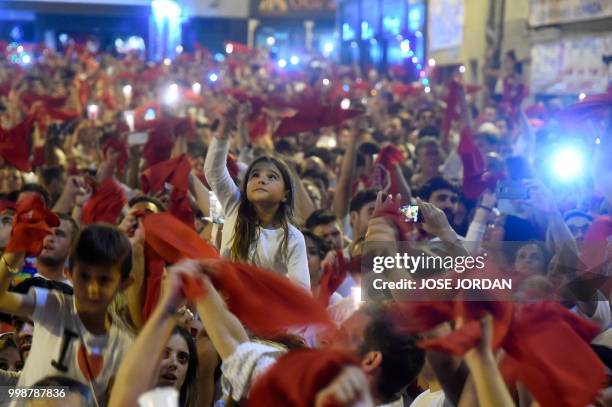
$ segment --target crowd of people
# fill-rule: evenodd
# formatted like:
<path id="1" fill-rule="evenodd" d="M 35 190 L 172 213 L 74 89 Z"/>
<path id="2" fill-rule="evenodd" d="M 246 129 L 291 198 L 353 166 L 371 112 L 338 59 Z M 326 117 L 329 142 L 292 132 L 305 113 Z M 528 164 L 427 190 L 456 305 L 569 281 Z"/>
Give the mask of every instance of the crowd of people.
<path id="1" fill-rule="evenodd" d="M 25 67 L 7 57 L 0 60 L 0 307 L 3 333 L 0 337 L 0 381 L 4 387 L 67 388 L 62 406 L 124 406 L 157 401 L 154 405 L 205 406 L 566 406 L 612 406 L 609 269 L 612 237 L 612 95 L 594 95 L 566 109 L 555 101 L 527 106 L 527 93 L 514 52 L 506 53 L 501 70 L 485 68 L 483 74 L 500 80 L 502 94 L 482 98 L 480 87 L 466 83 L 460 71 L 445 81 L 435 81 L 435 69 L 429 68 L 430 86 L 405 82 L 406 71 L 396 67 L 387 73 L 340 64 L 309 53 L 297 65 L 279 66 L 264 52 L 230 42 L 222 58 L 201 47 L 154 64 L 136 54 L 112 55 L 72 43 L 60 52 L 37 46 L 32 63 Z M 367 300 L 365 258 L 378 250 L 385 256 L 400 252 L 400 243 L 433 244 L 448 257 L 496 251 L 495 272 L 514 278 L 512 301 L 411 301 L 409 292 L 387 292 L 385 298 Z M 593 159 L 575 183 L 556 183 L 548 168 L 552 149 L 573 134 Z M 11 405 L 56 405 L 57 399 L 2 399 Z"/>

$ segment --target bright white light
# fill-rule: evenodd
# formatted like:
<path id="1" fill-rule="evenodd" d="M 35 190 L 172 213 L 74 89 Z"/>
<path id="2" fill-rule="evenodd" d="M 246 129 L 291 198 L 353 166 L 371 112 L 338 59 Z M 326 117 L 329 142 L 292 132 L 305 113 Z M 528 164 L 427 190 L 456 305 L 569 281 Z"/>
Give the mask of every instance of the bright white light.
<path id="1" fill-rule="evenodd" d="M 305 87 L 305 83 L 301 82 L 299 82 L 294 85 L 294 87 L 295 91 L 300 92 L 304 91 L 306 86 Z"/>
<path id="2" fill-rule="evenodd" d="M 431 58 L 428 60 L 428 64 L 431 68 L 432 67 L 436 65 L 436 63 L 435 59 Z"/>
<path id="3" fill-rule="evenodd" d="M 425 93 L 430 93 L 431 90 L 429 86 L 426 86 L 424 89 Z"/>
<path id="4" fill-rule="evenodd" d="M 584 93 L 580 93 L 579 96 L 579 100 L 581 100 L 585 99 L 587 95 Z"/>
<path id="5" fill-rule="evenodd" d="M 275 38 L 273 36 L 269 36 L 268 38 L 267 36 L 266 42 L 268 46 L 273 46 L 275 43 Z"/>
<path id="6" fill-rule="evenodd" d="M 167 104 L 171 105 L 176 103 L 179 99 L 178 85 L 176 84 L 170 84 L 164 96 L 164 102 Z"/>
<path id="7" fill-rule="evenodd" d="M 352 287 L 352 295 L 353 301 L 355 308 L 359 308 L 361 304 L 362 300 L 361 295 L 361 287 L 356 286 L 358 287 Z"/>
<path id="8" fill-rule="evenodd" d="M 353 41 L 352 43 L 351 41 L 351 47 L 353 48 L 357 48 L 358 45 L 357 42 Z"/>
<path id="9" fill-rule="evenodd" d="M 22 45 L 19 45 L 16 50 L 17 50 L 18 53 L 22 53 L 24 49 Z"/>
<path id="10" fill-rule="evenodd" d="M 350 99 L 346 98 L 343 98 L 340 104 L 341 109 L 346 110 L 350 109 L 351 103 Z"/>
<path id="11" fill-rule="evenodd" d="M 601 142 L 600 138 L 598 136 L 595 141 L 595 142 L 598 146 Z"/>
<path id="12" fill-rule="evenodd" d="M 466 71 L 466 69 L 464 65 L 461 65 L 459 68 L 459 72 L 461 73 L 465 73 Z"/>
<path id="13" fill-rule="evenodd" d="M 62 44 L 67 42 L 68 40 L 68 35 L 65 33 L 63 33 L 59 35 L 59 40 Z M 119 38 L 117 41 L 121 41 L 122 42 Z"/>
<path id="14" fill-rule="evenodd" d="M 573 147 L 563 147 L 554 154 L 552 162 L 552 172 L 561 180 L 565 180 L 565 181 L 573 179 L 583 173 L 584 161 L 583 157 L 580 151 Z"/>
<path id="15" fill-rule="evenodd" d="M 329 86 L 330 84 L 330 80 L 328 78 L 324 78 L 322 81 L 323 85 L 325 86 Z"/>
<path id="16" fill-rule="evenodd" d="M 22 59 L 22 63 L 26 65 L 31 63 L 31 57 L 29 55 L 25 54 L 26 55 L 23 55 L 21 59 Z"/>
<path id="17" fill-rule="evenodd" d="M 423 36 L 422 32 L 420 31 L 416 31 L 415 34 L 416 37 L 419 38 Z"/>
<path id="18" fill-rule="evenodd" d="M 226 45 L 225 50 L 227 54 L 229 54 L 233 53 L 234 49 L 234 48 L 233 44 L 230 43 Z"/>
<path id="19" fill-rule="evenodd" d="M 362 98 L 361 101 L 361 102 L 363 105 L 367 105 L 367 100 L 366 98 Z"/>
<path id="20" fill-rule="evenodd" d="M 280 59 L 278 62 L 278 66 L 281 68 L 285 68 L 287 65 L 287 61 L 284 59 Z"/>
<path id="21" fill-rule="evenodd" d="M 418 58 L 416 56 L 412 58 L 412 63 L 416 63 L 418 62 Z"/>
<path id="22" fill-rule="evenodd" d="M 290 57 L 290 62 L 292 65 L 296 65 L 300 62 L 300 58 L 297 56 L 294 55 Z"/>
<path id="23" fill-rule="evenodd" d="M 219 78 L 219 76 L 215 73 L 211 73 L 209 76 L 209 80 L 212 82 L 216 82 Z"/>
<path id="24" fill-rule="evenodd" d="M 177 54 L 181 54 L 182 53 L 184 49 L 182 45 L 177 45 L 175 49 Z"/>
<path id="25" fill-rule="evenodd" d="M 174 1 L 170 0 L 153 0 L 151 4 L 152 9 L 153 13 L 155 19 L 159 22 L 163 21 L 164 19 L 173 20 L 179 19 L 181 14 L 181 9 L 179 5 Z"/>
<path id="26" fill-rule="evenodd" d="M 115 47 L 118 49 L 123 49 L 124 47 L 124 43 L 122 39 L 118 38 L 115 41 Z M 61 42 L 61 37 L 60 40 Z"/>
<path id="27" fill-rule="evenodd" d="M 134 115 L 134 111 L 125 111 L 124 114 L 125 119 L 127 124 L 130 129 L 131 132 L 133 132 L 135 128 L 135 122 Z"/>
<path id="28" fill-rule="evenodd" d="M 196 82 L 192 84 L 192 91 L 197 94 L 200 94 L 201 90 L 201 84 L 197 82 Z"/>
<path id="29" fill-rule="evenodd" d="M 123 87 L 123 94 L 126 99 L 129 99 L 132 95 L 132 86 L 128 84 Z"/>
<path id="30" fill-rule="evenodd" d="M 400 43 L 400 48 L 402 52 L 406 53 L 410 51 L 410 44 L 409 40 L 405 40 Z"/>
<path id="31" fill-rule="evenodd" d="M 97 105 L 93 104 L 89 105 L 88 105 L 87 109 L 88 115 L 89 120 L 97 120 L 99 109 L 99 108 Z"/>
<path id="32" fill-rule="evenodd" d="M 323 47 L 323 50 L 325 54 L 331 54 L 334 50 L 334 44 L 330 42 L 326 42 Z"/>
<path id="33" fill-rule="evenodd" d="M 168 58 L 166 58 L 163 60 L 163 64 L 167 66 L 171 65 L 171 60 Z"/>

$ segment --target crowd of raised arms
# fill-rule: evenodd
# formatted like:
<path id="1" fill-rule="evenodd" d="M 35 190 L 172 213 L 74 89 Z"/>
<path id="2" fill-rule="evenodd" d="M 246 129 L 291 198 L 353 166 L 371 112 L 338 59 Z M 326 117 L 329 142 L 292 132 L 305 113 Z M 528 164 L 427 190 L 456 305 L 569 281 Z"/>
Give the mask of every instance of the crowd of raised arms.
<path id="1" fill-rule="evenodd" d="M 3 400 L 7 405 L 132 406 L 149 399 L 166 406 L 174 396 L 180 406 L 511 406 L 576 407 L 612 405 L 612 346 L 609 273 L 612 245 L 612 94 L 595 95 L 568 107 L 555 100 L 532 105 L 514 52 L 507 52 L 499 70 L 484 68 L 481 75 L 499 80 L 503 93 L 495 96 L 464 80 L 462 73 L 430 85 L 427 89 L 403 80 L 407 72 L 394 68 L 383 74 L 305 54 L 300 65 L 280 68 L 264 53 L 235 43 L 223 60 L 201 47 L 153 65 L 135 54 L 113 56 L 73 44 L 59 52 L 40 47 L 27 69 L 3 57 L 0 61 L 0 333 L 0 388 L 67 388 L 64 399 Z M 500 255 L 482 271 L 513 277 L 511 301 L 412 301 L 408 290 L 387 290 L 381 298 L 364 301 L 359 290 L 371 271 L 363 268 L 365 257 L 401 253 L 401 242 L 410 242 L 451 258 L 493 251 Z M 569 139 L 581 145 L 590 159 L 572 182 L 561 182 L 549 163 L 556 147 Z M 408 222 L 402 209 L 407 205 L 420 214 Z"/>

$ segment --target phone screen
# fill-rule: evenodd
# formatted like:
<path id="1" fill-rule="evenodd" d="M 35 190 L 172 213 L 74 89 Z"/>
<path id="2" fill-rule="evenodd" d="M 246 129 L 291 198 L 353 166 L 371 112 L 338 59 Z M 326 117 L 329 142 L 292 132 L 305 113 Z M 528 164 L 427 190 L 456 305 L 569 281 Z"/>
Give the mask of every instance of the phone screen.
<path id="1" fill-rule="evenodd" d="M 405 205 L 400 208 L 400 210 L 405 218 L 405 222 L 417 223 L 421 223 L 422 221 L 422 217 L 419 211 L 419 207 L 416 205 Z"/>

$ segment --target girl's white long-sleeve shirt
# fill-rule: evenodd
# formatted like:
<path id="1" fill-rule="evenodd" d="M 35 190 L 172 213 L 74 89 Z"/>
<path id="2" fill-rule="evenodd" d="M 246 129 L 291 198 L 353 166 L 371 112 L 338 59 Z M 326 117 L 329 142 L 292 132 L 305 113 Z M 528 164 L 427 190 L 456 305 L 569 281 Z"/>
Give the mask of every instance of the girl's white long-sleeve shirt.
<path id="1" fill-rule="evenodd" d="M 261 268 L 273 270 L 289 277 L 292 281 L 310 291 L 310 282 L 305 241 L 301 232 L 294 226 L 289 224 L 289 237 L 287 247 L 287 258 L 283 258 L 280 248 L 284 233 L 282 228 L 270 229 L 259 227 L 257 241 L 252 244 L 249 255 L 249 262 Z M 207 152 L 204 169 L 208 183 L 220 202 L 225 214 L 220 251 L 223 257 L 231 258 L 230 252 L 232 239 L 235 233 L 235 229 L 241 195 L 240 190 L 231 178 L 226 166 L 226 162 L 229 149 L 229 141 L 213 138 Z"/>

